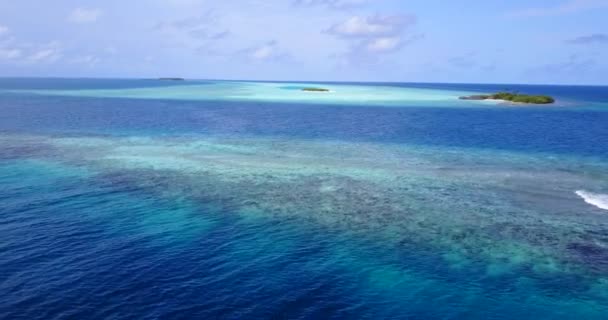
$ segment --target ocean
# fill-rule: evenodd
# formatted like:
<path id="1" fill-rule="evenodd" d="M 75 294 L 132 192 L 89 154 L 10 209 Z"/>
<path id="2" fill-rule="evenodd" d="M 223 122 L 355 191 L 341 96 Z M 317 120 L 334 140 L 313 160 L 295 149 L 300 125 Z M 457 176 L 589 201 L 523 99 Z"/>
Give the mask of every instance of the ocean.
<path id="1" fill-rule="evenodd" d="M 0 78 L 0 319 L 605 319 L 608 312 L 608 87 L 402 83 L 335 83 L 89 79 Z M 557 103 L 547 106 L 529 106 L 458 100 L 458 96 L 505 90 L 555 96 Z M 329 92 L 302 92 L 308 86 L 328 88 Z"/>

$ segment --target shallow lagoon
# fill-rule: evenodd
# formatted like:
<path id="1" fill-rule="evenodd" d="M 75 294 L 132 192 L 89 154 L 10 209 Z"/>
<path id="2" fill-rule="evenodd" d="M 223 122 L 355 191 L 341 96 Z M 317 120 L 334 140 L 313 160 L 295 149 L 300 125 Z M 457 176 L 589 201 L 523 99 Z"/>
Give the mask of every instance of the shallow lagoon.
<path id="1" fill-rule="evenodd" d="M 458 101 L 458 97 L 470 93 L 465 91 L 442 90 L 436 89 L 398 87 L 386 85 L 382 86 L 376 86 L 336 84 L 293 83 L 249 82 L 233 82 L 222 81 L 218 82 L 207 82 L 182 85 L 174 85 L 163 87 L 155 87 L 112 89 L 45 90 L 25 90 L 31 93 L 86 97 L 109 98 L 161 99 L 184 100 L 225 101 L 238 101 L 298 103 L 375 106 L 401 106 L 414 103 L 420 103 L 424 104 L 442 102 L 446 104 L 462 105 L 466 103 Z M 301 90 L 307 87 L 318 87 L 330 90 L 327 92 L 309 92 Z M 475 101 L 468 104 L 474 105 Z"/>

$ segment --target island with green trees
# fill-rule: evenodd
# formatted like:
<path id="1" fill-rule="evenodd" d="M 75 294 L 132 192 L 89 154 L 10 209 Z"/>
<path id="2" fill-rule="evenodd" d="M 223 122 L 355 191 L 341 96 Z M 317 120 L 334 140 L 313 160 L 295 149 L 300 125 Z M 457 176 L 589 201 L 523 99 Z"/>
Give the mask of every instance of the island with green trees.
<path id="1" fill-rule="evenodd" d="M 331 91 L 329 89 L 313 87 L 305 87 L 307 88 L 302 88 L 302 91 L 315 92 L 327 92 Z"/>
<path id="2" fill-rule="evenodd" d="M 544 95 L 529 95 L 516 93 L 506 92 L 498 92 L 498 93 L 487 95 L 480 95 L 464 96 L 459 99 L 466 100 L 501 100 L 514 103 L 529 104 L 550 104 L 555 102 L 555 99 L 552 97 Z"/>

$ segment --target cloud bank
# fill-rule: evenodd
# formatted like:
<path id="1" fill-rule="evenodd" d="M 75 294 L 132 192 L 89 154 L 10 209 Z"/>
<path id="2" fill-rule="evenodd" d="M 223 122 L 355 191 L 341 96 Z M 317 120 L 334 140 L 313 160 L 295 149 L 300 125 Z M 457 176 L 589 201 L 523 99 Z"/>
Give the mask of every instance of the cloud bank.
<path id="1" fill-rule="evenodd" d="M 307 7 L 316 6 L 323 6 L 335 9 L 345 9 L 362 6 L 363 5 L 370 1 L 368 0 L 294 0 L 292 3 L 296 6 L 303 6 Z"/>
<path id="2" fill-rule="evenodd" d="M 564 1 L 553 6 L 530 8 L 512 12 L 508 15 L 516 17 L 531 17 L 554 16 L 571 14 L 583 11 L 605 8 L 608 8 L 608 0 L 567 0 L 569 1 Z"/>
<path id="3" fill-rule="evenodd" d="M 97 21 L 103 13 L 102 10 L 94 8 L 75 8 L 68 16 L 68 21 L 75 23 L 82 24 L 89 23 L 93 23 Z"/>
<path id="4" fill-rule="evenodd" d="M 598 34 L 593 34 L 585 36 L 581 36 L 576 38 L 567 40 L 566 42 L 572 44 L 582 45 L 593 44 L 608 44 L 608 34 L 604 34 L 596 33 Z"/>

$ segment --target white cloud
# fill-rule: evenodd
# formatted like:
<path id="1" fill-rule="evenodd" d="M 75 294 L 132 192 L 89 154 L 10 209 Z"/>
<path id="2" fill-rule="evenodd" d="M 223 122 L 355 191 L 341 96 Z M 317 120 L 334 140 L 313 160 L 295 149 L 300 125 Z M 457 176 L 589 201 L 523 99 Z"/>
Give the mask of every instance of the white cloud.
<path id="1" fill-rule="evenodd" d="M 572 44 L 584 45 L 595 44 L 608 44 L 608 34 L 602 33 L 595 33 L 597 34 L 585 35 L 587 36 L 582 36 L 572 39 L 567 40 L 566 42 Z"/>
<path id="2" fill-rule="evenodd" d="M 206 1 L 202 0 L 162 0 L 159 2 L 175 6 L 191 6 L 200 5 L 204 3 Z"/>
<path id="3" fill-rule="evenodd" d="M 389 32 L 392 28 L 390 25 L 386 25 L 377 23 L 371 21 L 367 18 L 357 17 L 357 16 L 351 18 L 344 22 L 340 24 L 335 25 L 329 29 L 330 32 L 338 35 L 347 36 L 368 36 L 372 35 L 385 34 Z"/>
<path id="4" fill-rule="evenodd" d="M 60 59 L 63 55 L 61 45 L 57 42 L 51 42 L 45 45 L 40 46 L 31 51 L 29 55 L 26 58 L 26 62 L 31 64 L 42 63 L 51 63 L 55 62 Z"/>
<path id="5" fill-rule="evenodd" d="M 405 15 L 398 15 L 388 16 L 377 15 L 368 17 L 354 16 L 341 23 L 334 25 L 327 30 L 328 33 L 344 37 L 366 37 L 387 36 L 394 35 L 399 33 L 409 26 L 415 24 L 416 20 L 415 16 Z"/>
<path id="6" fill-rule="evenodd" d="M 257 60 L 266 60 L 271 58 L 280 56 L 281 55 L 280 50 L 278 47 L 277 43 L 273 41 L 272 41 L 253 49 L 250 56 L 254 59 Z"/>
<path id="7" fill-rule="evenodd" d="M 73 62 L 77 64 L 82 64 L 91 67 L 96 65 L 102 60 L 98 57 L 93 55 L 84 55 L 73 59 Z"/>
<path id="8" fill-rule="evenodd" d="M 0 60 L 8 60 L 17 59 L 21 57 L 22 53 L 20 49 L 10 48 L 0 48 Z"/>
<path id="9" fill-rule="evenodd" d="M 109 55 L 114 55 L 118 53 L 118 49 L 116 47 L 112 46 L 108 46 L 103 49 L 104 53 L 108 54 Z"/>
<path id="10" fill-rule="evenodd" d="M 290 58 L 290 56 L 287 52 L 282 49 L 276 41 L 270 41 L 260 45 L 249 48 L 241 51 L 236 54 L 243 54 L 249 59 L 260 62 L 265 61 L 280 61 L 285 60 Z"/>
<path id="11" fill-rule="evenodd" d="M 349 48 L 346 53 L 334 55 L 358 64 L 367 61 L 376 61 L 378 55 L 393 52 L 398 50 L 408 43 L 420 38 L 420 35 L 416 36 L 409 35 L 409 28 L 416 24 L 416 17 L 412 15 L 374 15 L 369 17 L 355 16 L 351 17 L 340 23 L 332 25 L 326 32 L 348 42 Z"/>
<path id="12" fill-rule="evenodd" d="M 50 63 L 57 61 L 63 56 L 63 50 L 61 44 L 56 41 L 45 43 L 31 43 L 20 41 L 12 36 L 0 38 L 0 60 L 9 61 L 14 64 L 27 64 Z M 7 33 L 8 28 L 6 28 L 4 33 Z"/>
<path id="13" fill-rule="evenodd" d="M 270 57 L 275 53 L 276 49 L 274 45 L 264 45 L 262 46 L 257 48 L 252 52 L 251 57 L 257 60 L 262 60 L 266 59 Z"/>
<path id="14" fill-rule="evenodd" d="M 382 37 L 371 40 L 366 46 L 366 49 L 371 52 L 385 52 L 392 51 L 399 48 L 402 43 L 401 37 Z"/>
<path id="15" fill-rule="evenodd" d="M 75 23 L 92 23 L 97 21 L 103 13 L 100 9 L 90 8 L 76 8 L 70 13 L 68 17 L 68 21 Z"/>
<path id="16" fill-rule="evenodd" d="M 562 15 L 575 13 L 583 11 L 604 8 L 608 7 L 608 0 L 567 0 L 553 6 L 540 8 L 531 8 L 513 12 L 507 15 L 515 17 L 527 17 L 550 16 Z"/>
<path id="17" fill-rule="evenodd" d="M 10 29 L 8 27 L 1 25 L 0 26 L 0 36 L 2 36 L 9 33 Z"/>
<path id="18" fill-rule="evenodd" d="M 49 48 L 47 49 L 43 49 L 36 51 L 29 56 L 28 59 L 32 62 L 38 62 L 51 60 L 55 60 L 57 56 L 58 53 L 56 49 Z"/>
<path id="19" fill-rule="evenodd" d="M 231 35 L 230 29 L 222 28 L 220 17 L 215 10 L 208 10 L 200 15 L 176 20 L 158 22 L 154 27 L 155 30 L 162 34 L 162 39 L 176 47 L 189 47 L 198 48 L 204 45 L 208 46 L 213 42 L 222 41 Z"/>
<path id="20" fill-rule="evenodd" d="M 368 0 L 294 0 L 293 3 L 299 6 L 315 6 L 319 5 L 322 6 L 326 6 L 335 9 L 340 9 L 349 8 L 353 7 L 360 6 L 370 1 Z"/>

